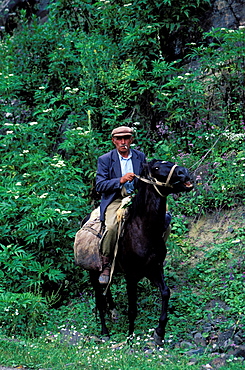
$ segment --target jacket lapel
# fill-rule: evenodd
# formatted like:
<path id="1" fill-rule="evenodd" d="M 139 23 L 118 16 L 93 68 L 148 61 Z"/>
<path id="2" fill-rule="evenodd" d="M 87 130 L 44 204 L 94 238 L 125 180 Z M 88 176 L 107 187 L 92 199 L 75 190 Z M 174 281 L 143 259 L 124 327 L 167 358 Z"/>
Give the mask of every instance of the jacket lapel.
<path id="1" fill-rule="evenodd" d="M 116 176 L 114 177 L 120 177 L 122 176 L 120 163 L 119 160 L 118 154 L 116 149 L 115 148 L 112 152 L 112 165 L 111 167 L 114 171 Z"/>
<path id="2" fill-rule="evenodd" d="M 135 151 L 131 149 L 132 153 L 132 160 L 134 172 L 137 175 L 139 175 L 141 167 L 141 161 L 138 156 L 136 152 Z"/>

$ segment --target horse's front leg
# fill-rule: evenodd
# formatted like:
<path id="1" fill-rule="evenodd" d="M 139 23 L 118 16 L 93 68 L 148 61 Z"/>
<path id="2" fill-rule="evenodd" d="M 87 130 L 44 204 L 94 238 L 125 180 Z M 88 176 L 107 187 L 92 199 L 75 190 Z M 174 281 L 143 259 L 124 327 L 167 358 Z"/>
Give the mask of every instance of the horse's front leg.
<path id="1" fill-rule="evenodd" d="M 111 319 L 113 320 L 117 320 L 119 315 L 117 310 L 116 307 L 116 306 L 113 299 L 110 288 L 108 288 L 107 295 L 106 293 L 108 307 L 110 314 Z"/>
<path id="2" fill-rule="evenodd" d="M 170 291 L 165 282 L 164 277 L 162 271 L 162 266 L 156 266 L 156 268 L 153 273 L 149 276 L 149 278 L 153 284 L 155 284 L 159 289 L 161 294 L 162 304 L 162 308 L 158 326 L 155 330 L 154 333 L 154 337 L 155 343 L 159 345 L 163 345 L 167 321 L 168 320 L 167 315 L 168 304 L 170 296 Z"/>
<path id="3" fill-rule="evenodd" d="M 137 280 L 129 276 L 127 276 L 126 279 L 127 286 L 128 304 L 128 309 L 129 329 L 129 335 L 133 334 L 134 330 L 135 321 L 137 314 Z"/>
<path id="4" fill-rule="evenodd" d="M 106 307 L 107 307 L 106 297 L 103 295 L 101 286 L 98 280 L 99 276 L 99 274 L 95 271 L 90 271 L 90 280 L 92 285 L 95 292 L 96 309 L 97 308 L 98 309 L 101 323 L 101 333 L 103 337 L 109 337 L 109 332 L 106 325 L 105 318 Z"/>

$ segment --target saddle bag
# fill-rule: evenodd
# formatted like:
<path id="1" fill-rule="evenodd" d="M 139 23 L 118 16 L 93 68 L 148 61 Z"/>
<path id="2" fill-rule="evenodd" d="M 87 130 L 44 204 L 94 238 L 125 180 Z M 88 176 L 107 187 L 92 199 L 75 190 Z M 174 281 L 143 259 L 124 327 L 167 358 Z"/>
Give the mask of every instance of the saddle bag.
<path id="1" fill-rule="evenodd" d="M 76 234 L 74 244 L 74 252 L 75 264 L 80 266 L 87 270 L 93 270 L 102 271 L 102 264 L 100 250 L 100 241 L 102 237 L 103 227 L 99 217 L 97 217 L 94 219 L 90 217 L 90 218 L 82 227 Z"/>

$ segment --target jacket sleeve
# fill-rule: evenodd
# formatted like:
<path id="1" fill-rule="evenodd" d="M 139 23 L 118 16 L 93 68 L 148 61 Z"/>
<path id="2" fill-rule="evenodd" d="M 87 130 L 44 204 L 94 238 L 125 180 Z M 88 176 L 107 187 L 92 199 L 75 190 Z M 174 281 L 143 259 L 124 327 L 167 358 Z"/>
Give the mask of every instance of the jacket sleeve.
<path id="1" fill-rule="evenodd" d="M 101 157 L 99 157 L 98 161 L 96 179 L 96 191 L 100 192 L 101 193 L 105 193 L 109 195 L 117 190 L 121 187 L 120 181 L 120 177 L 115 178 L 111 178 L 111 166 L 109 158 Z"/>

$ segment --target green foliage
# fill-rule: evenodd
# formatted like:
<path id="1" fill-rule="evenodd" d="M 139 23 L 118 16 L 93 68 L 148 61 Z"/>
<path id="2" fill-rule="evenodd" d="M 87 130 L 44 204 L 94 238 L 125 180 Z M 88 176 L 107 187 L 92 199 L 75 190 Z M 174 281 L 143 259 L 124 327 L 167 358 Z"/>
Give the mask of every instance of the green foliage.
<path id="1" fill-rule="evenodd" d="M 28 291 L 32 290 L 34 294 L 40 294 L 42 290 L 42 286 L 45 281 L 45 277 L 53 282 L 58 282 L 63 280 L 65 276 L 60 270 L 55 270 L 52 261 L 42 264 L 36 260 L 35 255 L 27 252 L 21 247 L 14 245 L 9 245 L 7 246 L 1 245 L 0 254 L 1 280 L 1 287 L 3 291 L 11 290 L 15 292 L 27 290 Z"/>
<path id="2" fill-rule="evenodd" d="M 41 296 L 35 295 L 31 293 L 22 293 L 24 294 L 5 292 L 7 293 L 0 293 L 0 309 L 1 331 L 4 334 L 10 336 L 15 335 L 19 335 L 29 337 L 33 337 L 42 332 L 45 324 L 47 306 L 46 306 L 45 301 Z"/>

